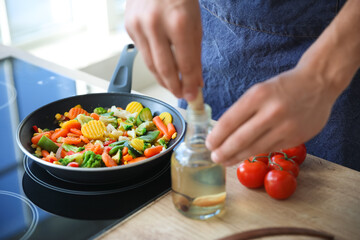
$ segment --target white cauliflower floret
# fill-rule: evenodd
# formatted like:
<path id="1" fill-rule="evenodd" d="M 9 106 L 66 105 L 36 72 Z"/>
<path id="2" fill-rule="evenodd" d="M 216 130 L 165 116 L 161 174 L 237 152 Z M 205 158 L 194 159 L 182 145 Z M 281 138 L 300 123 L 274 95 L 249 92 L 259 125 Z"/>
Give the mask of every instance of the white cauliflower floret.
<path id="1" fill-rule="evenodd" d="M 118 130 L 117 131 L 113 125 L 110 124 L 106 126 L 106 130 L 105 135 L 107 137 L 114 138 L 118 138 L 118 137 L 123 135 L 123 131 Z"/>
<path id="2" fill-rule="evenodd" d="M 128 136 L 130 136 L 132 138 L 136 138 L 136 134 L 135 129 L 134 129 L 127 131 Z"/>
<path id="3" fill-rule="evenodd" d="M 106 131 L 107 133 L 111 133 L 112 131 L 116 130 L 114 126 L 110 124 L 109 123 L 106 127 Z"/>
<path id="4" fill-rule="evenodd" d="M 134 112 L 136 113 L 131 113 L 125 110 L 119 109 L 115 106 L 112 106 L 110 110 L 112 112 L 114 112 L 114 116 L 125 119 L 127 119 L 131 117 L 136 118 L 138 113 Z"/>
<path id="5" fill-rule="evenodd" d="M 114 130 L 108 135 L 112 138 L 118 138 L 123 135 L 123 131 L 118 130 Z"/>
<path id="6" fill-rule="evenodd" d="M 95 119 L 91 118 L 93 117 L 87 116 L 84 114 L 79 114 L 75 119 L 82 125 L 89 122 L 90 121 Z"/>
<path id="7" fill-rule="evenodd" d="M 129 140 L 130 140 L 128 137 L 124 136 L 119 136 L 118 141 Z"/>
<path id="8" fill-rule="evenodd" d="M 117 124 L 117 119 L 115 117 L 111 116 L 100 116 L 99 120 L 103 122 L 105 125 L 106 126 L 114 124 L 118 125 Z"/>

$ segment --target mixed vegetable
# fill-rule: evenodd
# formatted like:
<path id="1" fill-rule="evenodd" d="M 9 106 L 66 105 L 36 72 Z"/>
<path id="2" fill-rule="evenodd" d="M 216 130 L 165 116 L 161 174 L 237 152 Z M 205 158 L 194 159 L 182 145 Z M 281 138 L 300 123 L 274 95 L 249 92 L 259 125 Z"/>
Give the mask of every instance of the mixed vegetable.
<path id="1" fill-rule="evenodd" d="M 126 106 L 125 110 L 119 107 L 113 106 L 110 108 L 96 107 L 93 112 L 89 112 L 78 105 L 63 114 L 57 113 L 54 117 L 60 126 L 54 130 L 44 129 L 33 126 L 35 132 L 31 140 L 32 146 L 35 150 L 35 155 L 45 161 L 55 164 L 72 167 L 94 168 L 103 167 L 111 167 L 128 164 L 140 161 L 158 154 L 167 148 L 170 140 L 176 138 L 177 134 L 175 127 L 172 122 L 172 115 L 166 111 L 157 116 L 153 116 L 151 110 L 143 105 L 139 102 L 131 102 Z"/>

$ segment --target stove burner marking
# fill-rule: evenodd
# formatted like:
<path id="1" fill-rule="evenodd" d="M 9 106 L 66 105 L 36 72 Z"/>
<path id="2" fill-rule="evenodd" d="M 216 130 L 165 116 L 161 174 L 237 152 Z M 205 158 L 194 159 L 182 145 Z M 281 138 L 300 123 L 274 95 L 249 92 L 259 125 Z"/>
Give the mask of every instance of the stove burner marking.
<path id="1" fill-rule="evenodd" d="M 23 196 L 16 193 L 11 192 L 7 191 L 0 190 L 0 194 L 6 195 L 17 198 L 27 204 L 28 206 L 31 210 L 33 216 L 32 221 L 28 229 L 24 235 L 20 238 L 20 240 L 24 240 L 29 239 L 29 238 L 33 233 L 34 232 L 39 220 L 39 215 L 38 211 L 33 203 L 27 198 Z"/>

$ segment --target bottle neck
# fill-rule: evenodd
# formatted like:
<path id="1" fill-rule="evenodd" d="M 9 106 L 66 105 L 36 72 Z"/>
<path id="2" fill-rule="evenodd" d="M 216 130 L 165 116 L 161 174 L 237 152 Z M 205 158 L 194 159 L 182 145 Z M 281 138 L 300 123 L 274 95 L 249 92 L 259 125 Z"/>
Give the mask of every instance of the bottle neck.
<path id="1" fill-rule="evenodd" d="M 205 141 L 208 134 L 211 129 L 211 123 L 210 125 L 211 115 L 211 108 L 207 105 L 205 104 L 204 110 L 199 111 L 195 111 L 190 108 L 187 109 L 187 131 L 185 137 L 185 141 L 186 145 L 190 148 L 194 148 L 199 149 L 201 148 L 206 149 L 205 145 Z"/>

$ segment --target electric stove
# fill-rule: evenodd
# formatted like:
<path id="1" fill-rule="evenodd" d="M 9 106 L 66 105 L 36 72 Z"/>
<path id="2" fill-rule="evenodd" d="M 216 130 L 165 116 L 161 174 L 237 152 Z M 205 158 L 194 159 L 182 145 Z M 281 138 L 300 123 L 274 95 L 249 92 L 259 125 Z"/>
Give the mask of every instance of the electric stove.
<path id="1" fill-rule="evenodd" d="M 92 185 L 67 182 L 57 178 L 42 168 L 35 162 L 23 155 L 16 143 L 16 130 L 18 125 L 29 113 L 42 106 L 53 101 L 78 94 L 104 92 L 104 90 L 75 79 L 70 79 L 59 74 L 14 57 L 8 57 L 0 61 L 0 150 L 0 239 L 89 239 L 94 238 L 170 190 L 170 173 L 169 160 L 153 172 L 131 181 L 101 185 Z"/>

